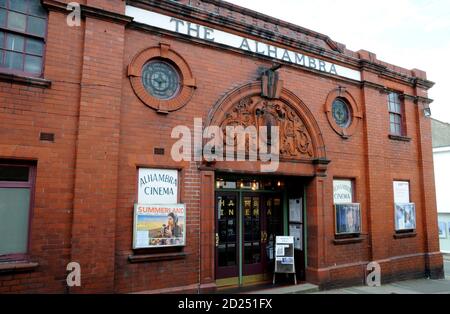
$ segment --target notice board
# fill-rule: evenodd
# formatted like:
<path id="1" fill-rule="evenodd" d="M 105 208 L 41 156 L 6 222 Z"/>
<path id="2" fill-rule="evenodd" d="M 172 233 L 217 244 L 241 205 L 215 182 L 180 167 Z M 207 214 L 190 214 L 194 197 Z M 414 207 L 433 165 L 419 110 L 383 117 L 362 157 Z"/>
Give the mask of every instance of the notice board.
<path id="1" fill-rule="evenodd" d="M 287 237 L 276 236 L 276 248 L 275 253 L 276 257 L 275 266 L 275 273 L 295 274 L 294 250 L 294 237 L 291 236 Z"/>

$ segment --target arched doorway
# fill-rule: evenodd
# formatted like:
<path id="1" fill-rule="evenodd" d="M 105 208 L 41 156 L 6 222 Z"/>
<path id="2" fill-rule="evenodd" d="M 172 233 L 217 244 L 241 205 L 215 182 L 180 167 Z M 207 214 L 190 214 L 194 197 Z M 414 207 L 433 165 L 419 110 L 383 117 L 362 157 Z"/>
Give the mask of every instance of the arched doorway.
<path id="1" fill-rule="evenodd" d="M 280 163 L 273 173 L 260 173 L 262 160 L 240 162 L 232 161 L 218 161 L 206 164 L 209 169 L 215 172 L 214 214 L 215 246 L 214 258 L 216 283 L 220 286 L 225 285 L 244 285 L 271 279 L 275 256 L 275 237 L 297 232 L 299 236 L 296 253 L 296 267 L 299 280 L 305 280 L 307 253 L 306 200 L 305 189 L 308 180 L 325 174 L 328 162 L 321 131 L 314 117 L 306 105 L 292 92 L 286 89 L 281 89 L 276 98 L 264 97 L 262 82 L 254 82 L 242 86 L 225 95 L 211 110 L 208 116 L 206 126 L 219 126 L 224 132 L 228 126 L 255 127 L 279 128 L 279 139 L 267 137 L 268 146 L 278 139 L 278 144 Z M 295 208 L 299 211 L 298 216 L 293 213 Z"/>

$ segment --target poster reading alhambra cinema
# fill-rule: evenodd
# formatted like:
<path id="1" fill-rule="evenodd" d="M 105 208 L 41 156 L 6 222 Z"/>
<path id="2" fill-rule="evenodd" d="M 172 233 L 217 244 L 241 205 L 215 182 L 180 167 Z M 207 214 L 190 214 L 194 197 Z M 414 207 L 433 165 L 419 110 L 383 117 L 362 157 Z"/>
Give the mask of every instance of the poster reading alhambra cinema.
<path id="1" fill-rule="evenodd" d="M 136 249 L 185 246 L 186 209 L 184 204 L 168 205 L 142 205 L 136 204 L 134 211 L 134 233 L 133 248 Z"/>

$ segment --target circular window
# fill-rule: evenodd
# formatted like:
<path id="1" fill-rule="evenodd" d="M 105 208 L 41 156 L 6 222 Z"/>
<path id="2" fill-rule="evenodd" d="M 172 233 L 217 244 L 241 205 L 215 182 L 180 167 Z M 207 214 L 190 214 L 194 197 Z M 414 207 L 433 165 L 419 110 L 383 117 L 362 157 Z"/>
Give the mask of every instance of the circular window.
<path id="1" fill-rule="evenodd" d="M 147 92 L 151 94 L 154 97 L 163 100 L 167 100 L 173 98 L 177 95 L 180 88 L 180 84 L 181 80 L 178 71 L 170 64 L 164 61 L 156 60 L 148 63 L 143 67 L 142 74 L 142 82 Z"/>
<path id="2" fill-rule="evenodd" d="M 160 43 L 160 46 L 151 47 L 146 49 L 135 56 L 128 67 L 128 75 L 134 92 L 139 99 L 146 105 L 156 110 L 161 114 L 167 114 L 182 108 L 192 99 L 196 85 L 196 81 L 187 62 L 166 43 Z"/>
<path id="3" fill-rule="evenodd" d="M 325 104 L 325 111 L 329 123 L 332 129 L 340 136 L 346 140 L 356 133 L 360 120 L 362 120 L 362 114 L 357 103 L 351 94 L 344 87 L 340 87 L 333 90 L 328 94 Z"/>
<path id="4" fill-rule="evenodd" d="M 346 128 L 350 125 L 351 121 L 351 114 L 350 109 L 346 102 L 341 99 L 337 98 L 333 103 L 332 108 L 332 114 L 335 121 L 338 126 L 342 128 Z"/>

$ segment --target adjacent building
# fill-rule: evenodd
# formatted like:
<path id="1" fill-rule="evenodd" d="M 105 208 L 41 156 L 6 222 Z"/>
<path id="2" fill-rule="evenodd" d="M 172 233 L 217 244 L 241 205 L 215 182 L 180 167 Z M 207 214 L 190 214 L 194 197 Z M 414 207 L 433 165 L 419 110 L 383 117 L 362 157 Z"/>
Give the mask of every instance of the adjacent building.
<path id="1" fill-rule="evenodd" d="M 352 51 L 327 36 L 220 0 L 80 0 L 80 7 L 67 0 L 1 0 L 0 5 L 0 293 L 49 293 L 208 292 L 231 286 L 243 286 L 272 281 L 274 270 L 285 272 L 295 267 L 297 279 L 328 288 L 365 283 L 370 262 L 380 263 L 383 283 L 401 279 L 443 276 L 443 262 L 439 245 L 434 176 L 428 91 L 433 85 L 423 70 L 408 70 L 379 60 L 375 54 L 366 50 Z M 293 236 L 295 244 L 280 245 L 280 236 Z"/>
<path id="2" fill-rule="evenodd" d="M 433 149 L 435 169 L 437 203 L 438 217 L 438 223 L 440 243 L 440 248 L 443 253 L 450 253 L 450 197 L 448 194 L 447 184 L 450 173 L 450 124 L 433 119 L 432 120 L 432 127 Z"/>

